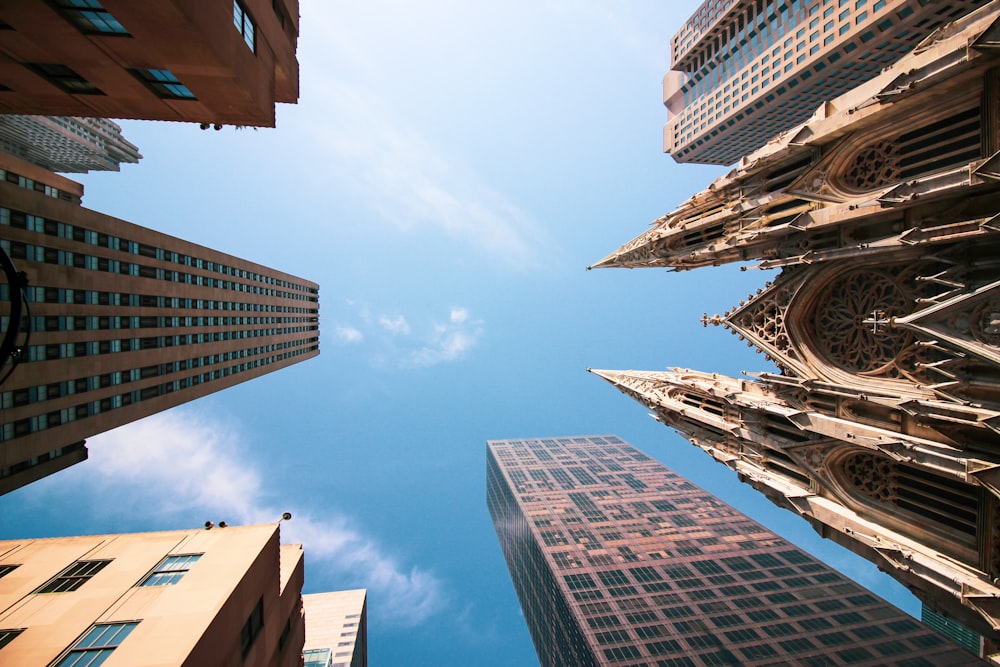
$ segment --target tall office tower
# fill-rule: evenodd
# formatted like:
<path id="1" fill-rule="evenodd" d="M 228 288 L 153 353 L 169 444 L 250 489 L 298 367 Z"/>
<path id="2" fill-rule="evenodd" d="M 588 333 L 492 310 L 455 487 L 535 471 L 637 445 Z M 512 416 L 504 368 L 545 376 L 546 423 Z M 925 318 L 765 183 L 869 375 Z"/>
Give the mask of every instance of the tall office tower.
<path id="1" fill-rule="evenodd" d="M 26 311 L 21 320 L 19 364 L 0 386 L 0 494 L 86 458 L 85 438 L 318 355 L 318 284 L 83 208 L 79 203 L 83 190 L 81 185 L 0 153 L 0 247 L 28 277 Z M 4 282 L 0 286 L 0 328 L 5 334 L 19 329 L 11 320 L 20 291 Z"/>
<path id="2" fill-rule="evenodd" d="M 295 103 L 298 97 L 298 66 L 296 55 L 299 16 L 297 0 L 56 0 L 45 2 L 18 0 L 0 5 L 0 27 L 3 31 L 0 64 L 0 113 L 167 120 L 274 127 L 276 102 Z"/>
<path id="3" fill-rule="evenodd" d="M 979 6 L 986 4 L 986 0 L 893 0 L 837 2 L 833 0 L 706 0 L 671 41 L 672 69 L 664 78 L 664 101 L 669 117 L 664 130 L 664 150 L 680 162 L 731 164 L 760 147 L 774 135 L 808 119 L 816 107 L 880 73 L 937 28 Z"/>
<path id="4" fill-rule="evenodd" d="M 661 224 L 601 262 L 606 266 L 665 266 L 678 270 L 751 259 L 782 271 L 771 283 L 725 314 L 704 318 L 706 324 L 723 325 L 772 360 L 779 370 L 741 379 L 678 369 L 668 372 L 597 372 L 781 506 L 800 514 L 821 532 L 867 558 L 914 590 L 927 604 L 994 641 L 1000 638 L 1000 321 L 1000 115 L 998 111 L 1000 2 L 993 2 L 938 32 L 935 38 L 876 79 L 831 102 L 809 123 L 784 135 L 670 215 Z"/>
<path id="5" fill-rule="evenodd" d="M 304 567 L 302 545 L 280 545 L 278 524 L 131 534 L 0 541 L 0 663 L 7 665 L 48 665 L 59 667 L 86 665 L 230 665 L 284 667 L 301 666 L 304 631 L 301 602 Z"/>
<path id="6" fill-rule="evenodd" d="M 119 171 L 121 162 L 137 163 L 141 157 L 136 146 L 125 140 L 117 123 L 103 118 L 9 115 L 0 115 L 0 149 L 21 159 L 53 172 L 74 173 L 85 173 L 91 170 L 106 171 Z"/>
<path id="7" fill-rule="evenodd" d="M 487 504 L 542 667 L 568 665 L 661 665 L 675 667 L 730 664 L 751 665 L 970 665 L 980 661 L 755 522 L 616 437 L 598 436 L 489 441 L 487 455 Z"/>
<path id="8" fill-rule="evenodd" d="M 922 622 L 980 657 L 984 657 L 984 642 L 982 637 L 959 623 L 938 613 L 922 604 L 921 615 Z"/>
<path id="9" fill-rule="evenodd" d="M 303 595 L 303 601 L 306 623 L 306 634 L 303 652 L 305 667 L 367 667 L 367 620 L 366 589 Z"/>

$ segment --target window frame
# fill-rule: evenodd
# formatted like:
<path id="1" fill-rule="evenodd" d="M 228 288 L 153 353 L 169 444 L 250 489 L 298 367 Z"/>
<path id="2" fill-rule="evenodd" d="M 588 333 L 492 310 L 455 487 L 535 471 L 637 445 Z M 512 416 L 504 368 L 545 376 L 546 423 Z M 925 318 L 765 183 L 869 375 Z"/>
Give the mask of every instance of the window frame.
<path id="1" fill-rule="evenodd" d="M 118 20 L 96 0 L 76 0 L 87 4 L 83 5 L 77 4 L 72 0 L 48 0 L 50 5 L 83 34 L 119 37 L 128 37 L 132 36 Z M 102 24 L 111 29 L 101 29 Z"/>
<path id="2" fill-rule="evenodd" d="M 92 653 L 93 657 L 82 664 L 92 664 L 94 659 L 102 656 L 106 656 L 96 664 L 100 664 L 105 660 L 107 655 L 113 652 L 134 630 L 141 621 L 122 621 L 102 623 L 96 623 L 91 626 L 49 666 L 54 667 L 71 667 L 77 664 L 81 657 Z M 96 644 L 96 640 L 106 637 L 103 630 L 95 633 L 98 629 L 117 628 L 109 639 L 117 643 L 108 643 Z M 88 641 L 92 642 L 85 646 L 81 646 Z"/>
<path id="3" fill-rule="evenodd" d="M 77 95 L 106 95 L 97 86 L 66 65 L 58 63 L 31 62 L 33 63 L 22 63 L 25 67 L 57 88 L 68 94 Z"/>
<path id="4" fill-rule="evenodd" d="M 147 574 L 136 586 L 141 587 L 155 587 L 176 585 L 204 553 L 194 553 L 192 554 L 184 554 L 168 555 L 163 558 L 152 571 Z"/>
<path id="5" fill-rule="evenodd" d="M 71 564 L 34 591 L 35 594 L 63 593 L 76 591 L 111 563 L 113 559 L 98 559 L 96 560 L 79 560 Z"/>
<path id="6" fill-rule="evenodd" d="M 233 18 L 234 26 L 252 53 L 256 54 L 256 44 L 257 24 L 243 4 L 238 0 L 233 0 Z"/>
<path id="7" fill-rule="evenodd" d="M 4 629 L 0 629 L 0 651 L 9 644 L 23 632 L 25 628 L 6 628 Z"/>
<path id="8" fill-rule="evenodd" d="M 244 624 L 241 630 L 241 655 L 243 660 L 246 660 L 262 630 L 264 622 L 263 605 L 263 597 L 261 596 L 256 603 L 247 620 Z"/>
<path id="9" fill-rule="evenodd" d="M 128 71 L 148 89 L 160 98 L 165 99 L 189 101 L 194 101 L 198 99 L 196 95 L 175 76 L 170 70 L 154 68 L 129 68 Z"/>

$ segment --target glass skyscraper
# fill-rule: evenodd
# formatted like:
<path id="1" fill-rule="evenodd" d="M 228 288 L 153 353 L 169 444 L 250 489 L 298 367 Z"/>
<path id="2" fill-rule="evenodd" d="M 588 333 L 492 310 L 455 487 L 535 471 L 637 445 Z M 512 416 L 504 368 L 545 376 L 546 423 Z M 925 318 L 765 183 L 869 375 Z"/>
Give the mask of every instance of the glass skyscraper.
<path id="1" fill-rule="evenodd" d="M 675 667 L 714 665 L 890 665 L 931 666 L 981 664 L 979 659 L 613 435 L 492 441 L 488 442 L 487 503 L 541 665 L 617 665 Z"/>

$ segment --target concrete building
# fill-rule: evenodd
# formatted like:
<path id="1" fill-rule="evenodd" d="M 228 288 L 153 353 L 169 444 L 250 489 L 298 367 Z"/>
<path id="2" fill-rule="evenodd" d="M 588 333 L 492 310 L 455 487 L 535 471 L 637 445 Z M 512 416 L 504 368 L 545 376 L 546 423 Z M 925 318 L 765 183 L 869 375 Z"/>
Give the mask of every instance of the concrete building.
<path id="1" fill-rule="evenodd" d="M 120 126 L 112 121 L 100 118 L 45 116 L 8 115 L 0 115 L 0 150 L 50 171 L 66 173 L 85 173 L 91 170 L 104 171 L 119 171 L 121 162 L 136 164 L 141 157 L 136 146 L 127 141 L 122 135 Z"/>
<path id="2" fill-rule="evenodd" d="M 299 16 L 297 0 L 92 0 L 86 2 L 15 0 L 0 5 L 0 113 L 166 120 L 253 126 L 275 126 L 275 102 L 295 103 L 298 96 L 298 66 L 296 55 Z"/>
<path id="3" fill-rule="evenodd" d="M 869 559 L 910 588 L 928 606 L 986 637 L 992 659 L 1000 660 L 1000 429 L 1000 229 L 996 224 L 1000 210 L 1000 47 L 1000 2 L 993 2 L 947 26 L 883 74 L 823 106 L 809 122 L 780 136 L 631 243 L 601 261 L 600 266 L 655 266 L 683 270 L 753 259 L 760 268 L 781 268 L 771 282 L 722 315 L 704 316 L 703 323 L 724 326 L 773 362 L 740 378 L 679 368 L 668 371 L 594 371 L 779 505 L 803 517 L 823 535 Z"/>
<path id="4" fill-rule="evenodd" d="M 86 458 L 85 438 L 318 355 L 318 284 L 81 207 L 82 185 L 0 153 L 0 247 L 28 277 L 23 291 L 29 309 L 19 323 L 11 321 L 13 300 L 23 292 L 5 282 L 0 285 L 0 331 L 19 331 L 17 365 L 0 386 L 0 494 Z"/>
<path id="5" fill-rule="evenodd" d="M 306 667 L 367 667 L 367 591 L 363 589 L 303 595 L 303 605 L 306 621 L 306 634 L 303 654 Z"/>
<path id="6" fill-rule="evenodd" d="M 140 667 L 153 665 L 289 667 L 301 665 L 304 631 L 301 598 L 304 571 L 302 545 L 280 545 L 278 524 L 131 534 L 0 541 L 0 663 L 7 665 L 95 665 Z"/>
<path id="7" fill-rule="evenodd" d="M 818 106 L 875 76 L 921 42 L 932 31 L 979 6 L 986 4 L 986 0 L 851 0 L 706 0 L 671 41 L 672 67 L 664 79 L 664 101 L 669 116 L 664 131 L 664 150 L 677 161 L 728 165 L 759 148 L 774 135 L 807 120 Z"/>
<path id="8" fill-rule="evenodd" d="M 982 663 L 973 656 L 613 435 L 490 441 L 487 452 L 487 504 L 542 667 L 652 664 L 685 667 L 729 664 L 752 665 L 969 665 Z"/>

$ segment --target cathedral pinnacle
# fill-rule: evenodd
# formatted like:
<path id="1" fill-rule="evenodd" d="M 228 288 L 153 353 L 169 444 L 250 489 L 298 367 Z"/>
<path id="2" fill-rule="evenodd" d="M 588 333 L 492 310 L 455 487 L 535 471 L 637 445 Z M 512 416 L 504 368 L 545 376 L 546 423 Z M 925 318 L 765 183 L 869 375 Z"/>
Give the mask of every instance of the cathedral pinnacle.
<path id="1" fill-rule="evenodd" d="M 717 314 L 710 316 L 706 313 L 704 313 L 700 320 L 705 328 L 710 324 L 717 326 L 724 324 L 724 316 Z"/>

